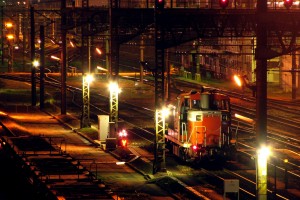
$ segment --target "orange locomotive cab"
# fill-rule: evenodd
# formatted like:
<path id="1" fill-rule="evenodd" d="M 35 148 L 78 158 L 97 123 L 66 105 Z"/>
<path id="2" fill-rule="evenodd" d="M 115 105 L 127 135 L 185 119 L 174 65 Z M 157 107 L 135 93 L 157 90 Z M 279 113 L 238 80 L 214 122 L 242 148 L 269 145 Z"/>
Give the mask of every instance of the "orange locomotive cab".
<path id="1" fill-rule="evenodd" d="M 228 96 L 211 92 L 204 92 L 192 91 L 189 93 L 184 93 L 179 95 L 177 99 L 177 106 L 173 106 L 171 110 L 172 114 L 168 122 L 168 132 L 166 135 L 167 146 L 171 151 L 175 155 L 186 161 L 193 161 L 212 160 L 221 157 L 226 154 L 222 150 L 228 145 L 231 138 L 231 129 L 230 102 Z"/>

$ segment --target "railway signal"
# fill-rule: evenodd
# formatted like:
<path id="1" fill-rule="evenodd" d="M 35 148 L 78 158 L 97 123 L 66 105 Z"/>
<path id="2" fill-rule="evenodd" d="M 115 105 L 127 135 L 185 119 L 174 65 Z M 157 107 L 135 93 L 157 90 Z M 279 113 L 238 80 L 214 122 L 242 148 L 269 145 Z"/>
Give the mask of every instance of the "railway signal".
<path id="1" fill-rule="evenodd" d="M 121 146 L 123 147 L 127 147 L 127 139 L 121 139 Z"/>
<path id="2" fill-rule="evenodd" d="M 118 146 L 120 146 L 124 148 L 125 146 L 126 148 L 128 143 L 127 136 L 128 134 L 126 130 L 124 128 L 123 130 L 119 132 L 118 137 L 119 138 L 118 142 Z"/>
<path id="3" fill-rule="evenodd" d="M 284 5 L 288 10 L 293 4 L 293 0 L 284 0 Z"/>
<path id="4" fill-rule="evenodd" d="M 221 8 L 225 9 L 228 5 L 229 4 L 229 0 L 219 0 L 219 4 Z"/>

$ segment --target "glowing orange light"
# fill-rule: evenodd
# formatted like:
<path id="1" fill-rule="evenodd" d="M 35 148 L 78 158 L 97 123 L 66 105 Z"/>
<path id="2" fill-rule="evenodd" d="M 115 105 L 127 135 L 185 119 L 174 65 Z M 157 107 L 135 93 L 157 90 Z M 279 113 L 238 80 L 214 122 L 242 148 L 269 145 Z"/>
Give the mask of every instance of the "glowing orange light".
<path id="1" fill-rule="evenodd" d="M 102 53 L 101 49 L 97 48 L 96 49 L 97 52 L 100 56 Z"/>
<path id="2" fill-rule="evenodd" d="M 73 47 L 75 47 L 74 43 L 71 41 L 70 40 L 70 45 Z"/>
<path id="3" fill-rule="evenodd" d="M 241 79 L 236 75 L 234 75 L 234 80 L 239 87 L 243 86 L 242 85 Z"/>
<path id="4" fill-rule="evenodd" d="M 53 55 L 51 55 L 51 58 L 55 60 L 59 60 L 61 59 Z"/>
<path id="5" fill-rule="evenodd" d="M 14 39 L 14 35 L 12 34 L 8 34 L 7 37 L 8 40 L 10 40 Z"/>
<path id="6" fill-rule="evenodd" d="M 6 22 L 8 23 L 5 23 L 5 26 L 8 28 L 12 28 L 13 26 L 14 25 L 10 22 Z"/>
<path id="7" fill-rule="evenodd" d="M 127 140 L 125 139 L 123 139 L 121 140 L 122 144 L 123 147 L 127 146 Z"/>

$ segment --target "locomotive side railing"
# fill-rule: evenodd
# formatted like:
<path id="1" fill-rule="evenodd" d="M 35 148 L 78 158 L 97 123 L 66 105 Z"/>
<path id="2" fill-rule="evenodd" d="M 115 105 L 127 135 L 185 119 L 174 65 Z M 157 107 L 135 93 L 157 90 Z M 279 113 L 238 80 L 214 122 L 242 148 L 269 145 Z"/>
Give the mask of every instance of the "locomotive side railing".
<path id="1" fill-rule="evenodd" d="M 182 123 L 181 126 L 181 130 L 182 128 L 181 133 L 182 133 L 181 136 L 181 142 L 184 142 L 184 140 L 186 143 L 187 139 L 187 128 L 186 123 Z M 185 140 L 184 139 L 184 134 L 185 136 Z"/>

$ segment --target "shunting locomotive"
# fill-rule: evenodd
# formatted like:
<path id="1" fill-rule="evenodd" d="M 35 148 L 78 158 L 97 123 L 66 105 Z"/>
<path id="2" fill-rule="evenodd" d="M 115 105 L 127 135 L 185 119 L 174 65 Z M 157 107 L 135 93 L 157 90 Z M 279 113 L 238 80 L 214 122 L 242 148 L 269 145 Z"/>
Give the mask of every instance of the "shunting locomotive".
<path id="1" fill-rule="evenodd" d="M 187 162 L 191 161 L 200 162 L 204 162 L 219 161 L 223 163 L 234 150 L 236 141 L 231 129 L 231 118 L 230 99 L 227 95 L 221 94 L 214 90 L 206 91 L 202 90 L 198 91 L 192 91 L 180 94 L 177 98 L 176 106 L 168 106 L 171 111 L 168 120 L 168 132 L 165 134 L 167 147 L 170 151 L 172 153 L 181 159 Z"/>

